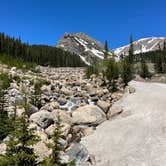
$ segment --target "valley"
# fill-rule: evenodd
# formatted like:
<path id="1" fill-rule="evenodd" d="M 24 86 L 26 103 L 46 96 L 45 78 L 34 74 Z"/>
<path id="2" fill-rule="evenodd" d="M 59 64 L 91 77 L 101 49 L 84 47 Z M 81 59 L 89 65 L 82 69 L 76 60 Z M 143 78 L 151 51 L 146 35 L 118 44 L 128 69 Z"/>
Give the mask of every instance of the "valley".
<path id="1" fill-rule="evenodd" d="M 153 0 L 149 1 L 141 0 L 134 1 L 88 0 L 79 1 L 73 0 L 62 0 L 58 1 L 48 0 L 37 0 L 14 1 L 6 0 L 1 2 L 0 18 L 1 22 L 0 27 L 0 166 L 166 166 L 166 30 L 165 11 L 166 1 L 162 0 Z"/>

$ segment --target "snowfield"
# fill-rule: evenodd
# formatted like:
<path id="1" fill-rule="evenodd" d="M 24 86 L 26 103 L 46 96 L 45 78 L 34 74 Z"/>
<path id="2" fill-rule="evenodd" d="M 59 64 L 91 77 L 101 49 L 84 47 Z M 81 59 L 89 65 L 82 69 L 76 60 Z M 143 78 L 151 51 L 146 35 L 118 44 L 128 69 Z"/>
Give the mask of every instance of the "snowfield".
<path id="1" fill-rule="evenodd" d="M 145 83 L 141 82 L 131 81 L 129 85 L 136 89 L 136 92 L 131 94 L 127 93 L 124 96 L 116 105 L 117 105 L 123 108 L 122 114 L 118 115 L 110 121 L 107 121 L 101 124 L 97 129 L 94 134 L 83 138 L 81 142 L 86 146 L 88 150 L 91 155 L 95 156 L 96 166 L 162 166 L 166 165 L 166 84 L 154 83 Z"/>

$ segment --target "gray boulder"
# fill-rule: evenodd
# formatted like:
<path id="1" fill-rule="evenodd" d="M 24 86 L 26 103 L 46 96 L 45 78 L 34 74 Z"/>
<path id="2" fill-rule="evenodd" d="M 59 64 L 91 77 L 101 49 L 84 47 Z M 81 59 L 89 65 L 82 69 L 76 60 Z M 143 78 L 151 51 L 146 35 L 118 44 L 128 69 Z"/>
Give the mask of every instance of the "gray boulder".
<path id="1" fill-rule="evenodd" d="M 35 122 L 37 124 L 42 128 L 44 129 L 48 127 L 49 125 L 53 124 L 54 120 L 53 119 L 52 113 L 51 113 L 47 111 L 42 110 L 42 111 L 37 112 L 33 114 L 30 116 L 30 120 L 31 122 Z"/>
<path id="2" fill-rule="evenodd" d="M 78 143 L 74 144 L 73 144 L 61 158 L 62 159 L 62 163 L 68 163 L 72 161 L 75 161 L 77 164 L 81 162 L 86 161 L 89 159 L 89 154 L 86 148 L 82 144 Z"/>
<path id="3" fill-rule="evenodd" d="M 39 111 L 39 110 L 36 106 L 32 105 L 30 105 L 29 110 L 28 108 L 27 114 L 29 117 L 33 114 Z"/>
<path id="4" fill-rule="evenodd" d="M 106 120 L 106 116 L 104 112 L 98 107 L 94 105 L 87 105 L 83 106 L 75 110 L 72 114 L 73 120 L 75 124 L 95 125 L 99 125 L 101 123 Z"/>

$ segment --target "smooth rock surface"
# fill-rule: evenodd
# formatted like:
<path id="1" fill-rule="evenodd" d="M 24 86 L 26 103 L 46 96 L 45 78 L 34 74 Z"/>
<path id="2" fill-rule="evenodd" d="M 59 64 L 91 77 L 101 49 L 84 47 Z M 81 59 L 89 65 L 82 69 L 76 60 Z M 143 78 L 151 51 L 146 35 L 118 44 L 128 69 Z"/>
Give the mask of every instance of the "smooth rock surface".
<path id="1" fill-rule="evenodd" d="M 161 166 L 165 165 L 166 161 L 166 96 L 166 84 L 150 83 L 137 82 L 133 81 L 129 84 L 136 89 L 135 93 L 130 94 L 128 93 L 122 98 L 120 104 L 123 108 L 124 111 L 120 114 L 113 120 L 102 123 L 92 135 L 83 138 L 81 142 L 84 146 L 85 145 L 90 154 L 95 156 L 95 166 Z"/>
<path id="2" fill-rule="evenodd" d="M 104 112 L 98 107 L 94 105 L 86 105 L 84 106 L 79 108 L 75 110 L 72 114 L 74 123 L 77 124 L 83 124 L 96 125 L 100 124 L 106 120 L 106 116 Z"/>

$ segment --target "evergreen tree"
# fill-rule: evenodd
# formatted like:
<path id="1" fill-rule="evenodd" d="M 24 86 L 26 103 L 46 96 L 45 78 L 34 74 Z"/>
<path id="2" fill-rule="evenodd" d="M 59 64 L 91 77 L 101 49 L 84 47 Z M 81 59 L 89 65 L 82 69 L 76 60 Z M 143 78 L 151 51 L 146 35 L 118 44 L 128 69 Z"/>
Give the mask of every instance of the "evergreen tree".
<path id="1" fill-rule="evenodd" d="M 106 39 L 104 46 L 104 59 L 107 59 L 108 58 L 108 54 L 109 50 L 108 47 L 108 43 Z"/>
<path id="2" fill-rule="evenodd" d="M 132 64 L 133 64 L 134 60 L 134 48 L 132 34 L 130 37 L 130 45 L 128 59 L 129 57 L 129 63 Z"/>
<path id="3" fill-rule="evenodd" d="M 158 50 L 161 51 L 160 42 L 158 45 Z"/>
<path id="4" fill-rule="evenodd" d="M 156 57 L 155 69 L 157 73 L 163 73 L 164 69 L 163 68 L 163 58 L 161 54 L 157 54 L 159 55 Z"/>
<path id="5" fill-rule="evenodd" d="M 111 90 L 114 91 L 115 91 L 117 87 L 116 86 L 116 80 L 118 79 L 119 75 L 119 71 L 118 66 L 114 59 L 112 58 L 110 58 L 107 63 L 106 74 L 105 74 L 107 78 L 107 79 L 109 82 L 109 87 L 111 87 Z"/>
<path id="6" fill-rule="evenodd" d="M 150 75 L 147 64 L 144 62 L 146 61 L 142 61 L 141 64 L 141 77 L 146 78 L 150 77 Z"/>
<path id="7" fill-rule="evenodd" d="M 5 101 L 4 98 L 4 93 L 1 89 L 0 96 L 0 140 L 2 140 L 7 136 L 9 132 L 8 131 L 8 122 L 9 118 L 7 113 L 8 112 L 4 110 Z"/>
<path id="8" fill-rule="evenodd" d="M 91 75 L 94 74 L 98 75 L 99 73 L 99 68 L 98 63 L 93 64 L 95 65 L 91 65 L 86 68 L 86 77 L 89 78 L 90 78 Z"/>
<path id="9" fill-rule="evenodd" d="M 166 41 L 164 39 L 163 50 L 163 70 L 165 74 L 166 72 Z"/>
<path id="10" fill-rule="evenodd" d="M 62 143 L 61 144 L 60 140 L 62 137 L 62 128 L 63 126 L 61 125 L 61 121 L 59 113 L 58 113 L 56 122 L 55 123 L 55 127 L 52 138 L 53 142 L 54 143 L 48 144 L 48 147 L 52 149 L 52 153 L 50 157 L 51 158 L 46 159 L 43 163 L 40 164 L 40 166 L 73 166 L 75 165 L 74 162 L 72 162 L 68 164 L 63 164 L 61 163 L 60 154 L 63 150 L 64 152 L 64 147 Z"/>
<path id="11" fill-rule="evenodd" d="M 5 103 L 6 105 L 5 98 L 5 92 L 8 87 L 9 87 L 11 79 L 9 77 L 6 73 L 1 73 L 0 76 L 0 140 L 4 139 L 10 132 L 11 122 L 7 112 L 5 109 Z"/>
<path id="12" fill-rule="evenodd" d="M 164 39 L 163 47 L 163 51 L 166 51 L 166 41 Z"/>
<path id="13" fill-rule="evenodd" d="M 24 112 L 20 118 L 16 118 L 13 124 L 14 124 L 14 130 L 11 132 L 9 140 L 7 143 L 7 148 L 6 153 L 5 155 L 0 157 L 0 163 L 2 163 L 5 165 L 3 166 L 36 166 L 37 164 L 37 160 L 36 162 L 37 157 L 34 153 L 33 149 L 31 146 L 35 144 L 38 140 L 38 138 L 34 133 L 34 129 L 30 128 L 29 127 L 29 122 L 28 124 L 26 113 Z M 28 108 L 26 102 L 24 106 L 25 110 Z M 6 162 L 6 165 L 5 164 Z"/>
<path id="14" fill-rule="evenodd" d="M 126 86 L 127 86 L 129 81 L 131 81 L 132 77 L 132 67 L 127 57 L 123 62 L 122 65 L 122 78 L 125 85 Z"/>
<path id="15" fill-rule="evenodd" d="M 60 165 L 61 164 L 60 157 L 60 152 L 64 150 L 64 147 L 60 141 L 60 139 L 62 136 L 62 128 L 63 126 L 61 125 L 61 121 L 59 113 L 58 114 L 57 119 L 55 125 L 56 123 L 56 127 L 55 127 L 52 139 L 53 139 L 52 149 L 52 153 L 51 160 L 52 162 Z"/>
<path id="16" fill-rule="evenodd" d="M 39 108 L 41 108 L 42 104 L 41 106 L 41 88 L 43 84 L 43 81 L 41 80 L 35 80 L 34 83 L 34 93 L 32 95 L 32 104 Z"/>

